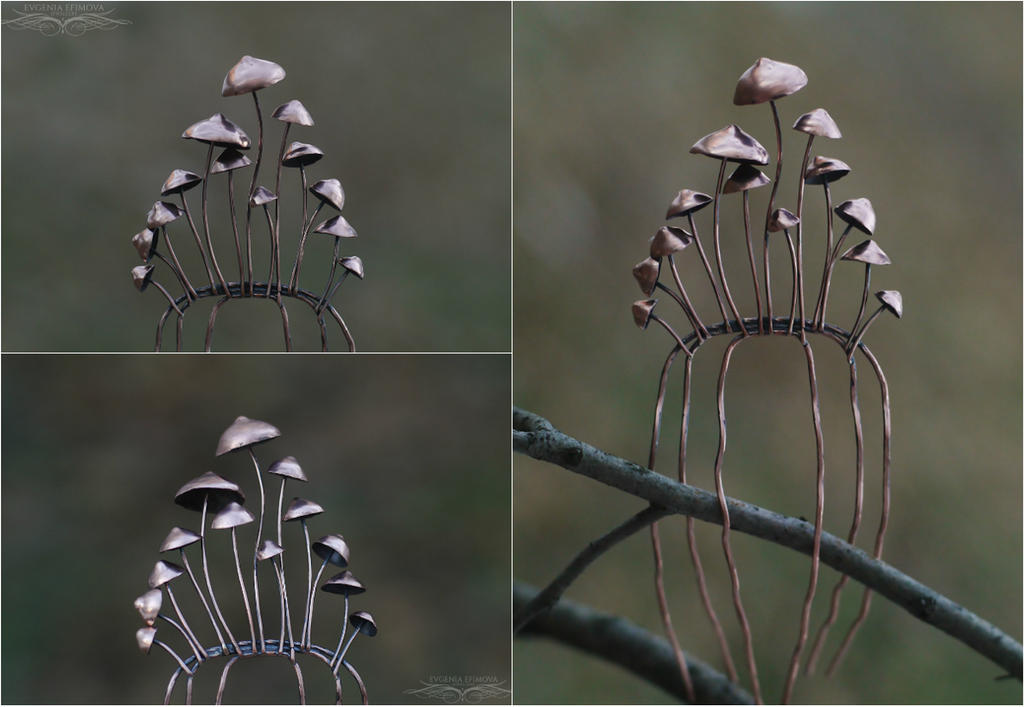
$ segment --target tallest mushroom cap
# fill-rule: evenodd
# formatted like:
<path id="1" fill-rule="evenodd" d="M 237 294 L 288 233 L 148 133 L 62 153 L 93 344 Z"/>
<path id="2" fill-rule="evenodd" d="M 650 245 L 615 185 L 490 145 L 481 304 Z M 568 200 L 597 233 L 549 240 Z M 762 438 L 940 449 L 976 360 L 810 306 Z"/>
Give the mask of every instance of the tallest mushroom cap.
<path id="1" fill-rule="evenodd" d="M 803 70 L 794 65 L 762 57 L 758 60 L 742 74 L 737 83 L 733 99 L 734 105 L 746 105 L 757 104 L 791 95 L 804 87 L 809 80 Z"/>
<path id="2" fill-rule="evenodd" d="M 273 62 L 245 55 L 229 70 L 224 79 L 222 87 L 222 96 L 226 97 L 248 93 L 276 84 L 285 78 L 286 74 L 284 69 L 279 65 Z"/>
<path id="3" fill-rule="evenodd" d="M 215 456 L 220 456 L 229 452 L 272 439 L 280 436 L 280 431 L 272 425 L 263 421 L 255 420 L 239 415 L 220 437 Z"/>
<path id="4" fill-rule="evenodd" d="M 736 125 L 732 124 L 715 132 L 705 136 L 691 147 L 690 153 L 703 155 L 731 161 L 767 165 L 769 158 L 767 151 L 757 140 Z"/>

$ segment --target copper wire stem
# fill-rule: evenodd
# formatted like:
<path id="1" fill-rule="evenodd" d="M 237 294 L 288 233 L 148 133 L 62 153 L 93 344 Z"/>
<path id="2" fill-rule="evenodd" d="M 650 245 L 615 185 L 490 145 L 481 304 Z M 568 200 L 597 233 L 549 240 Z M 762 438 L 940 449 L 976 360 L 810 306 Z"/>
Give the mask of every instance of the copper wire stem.
<path id="1" fill-rule="evenodd" d="M 726 313 L 725 306 L 720 293 L 708 258 L 700 240 L 695 221 L 691 211 L 687 215 L 689 225 L 703 265 L 706 272 L 722 316 L 723 321 L 728 321 L 728 316 Z"/>
<path id="2" fill-rule="evenodd" d="M 720 194 L 723 184 L 727 160 L 723 158 L 721 164 L 717 181 L 713 205 L 713 235 L 714 249 L 719 276 L 724 294 L 736 321 L 736 327 L 744 337 L 748 335 L 741 323 L 742 319 L 737 309 L 728 287 L 721 253 L 719 228 L 720 222 Z"/>

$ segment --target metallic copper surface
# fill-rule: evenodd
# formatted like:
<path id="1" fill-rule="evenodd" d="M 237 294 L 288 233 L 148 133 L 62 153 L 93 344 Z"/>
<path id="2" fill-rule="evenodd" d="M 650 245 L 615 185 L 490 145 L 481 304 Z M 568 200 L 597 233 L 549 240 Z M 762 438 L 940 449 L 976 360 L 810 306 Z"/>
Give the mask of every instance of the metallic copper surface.
<path id="1" fill-rule="evenodd" d="M 872 235 L 876 225 L 876 219 L 872 204 L 866 197 L 845 201 L 835 207 L 835 214 L 844 221 L 868 235 Z"/>
<path id="2" fill-rule="evenodd" d="M 703 155 L 725 160 L 763 165 L 768 164 L 769 156 L 764 147 L 755 139 L 736 125 L 732 124 L 705 136 L 691 147 L 690 153 Z"/>
<path id="3" fill-rule="evenodd" d="M 222 434 L 218 442 L 216 450 L 216 457 L 227 453 L 238 450 L 279 437 L 281 433 L 276 427 L 268 423 L 243 416 L 238 416 Z"/>
<path id="4" fill-rule="evenodd" d="M 299 142 L 294 142 L 289 145 L 282 160 L 282 165 L 286 167 L 303 167 L 314 163 L 322 158 L 325 154 L 317 147 L 310 144 Z"/>
<path id="5" fill-rule="evenodd" d="M 836 123 L 829 113 L 824 108 L 817 108 L 810 112 L 802 115 L 794 122 L 793 129 L 811 135 L 833 139 L 840 139 L 842 135 Z"/>
<path id="6" fill-rule="evenodd" d="M 309 189 L 310 192 L 339 211 L 341 211 L 345 202 L 345 193 L 339 180 L 334 178 L 317 181 Z"/>
<path id="7" fill-rule="evenodd" d="M 712 197 L 703 193 L 688 189 L 682 189 L 676 196 L 668 208 L 666 215 L 666 219 L 683 216 L 689 214 L 694 213 L 711 203 Z"/>
<path id="8" fill-rule="evenodd" d="M 262 89 L 277 83 L 284 79 L 286 75 L 285 70 L 279 65 L 271 61 L 260 59 L 245 55 L 229 70 L 224 79 L 222 87 L 222 96 L 226 97 L 243 94 Z"/>
<path id="9" fill-rule="evenodd" d="M 173 193 L 177 193 L 187 191 L 199 185 L 203 178 L 191 171 L 180 169 L 174 169 L 163 183 L 161 192 L 161 196 L 167 196 Z"/>
<path id="10" fill-rule="evenodd" d="M 284 122 L 306 126 L 313 126 L 314 122 L 312 117 L 304 105 L 298 99 L 294 99 L 278 107 L 272 112 L 272 117 Z"/>
<path id="11" fill-rule="evenodd" d="M 275 194 L 265 187 L 259 185 L 250 199 L 250 204 L 253 206 L 261 206 L 274 201 L 278 198 Z M 271 233 L 273 233 L 273 229 L 271 226 Z"/>
<path id="12" fill-rule="evenodd" d="M 318 225 L 314 231 L 316 233 L 334 236 L 337 238 L 354 238 L 358 235 L 354 228 L 348 223 L 344 217 L 339 214 Z"/>
<path id="13" fill-rule="evenodd" d="M 771 183 L 771 179 L 755 167 L 749 164 L 744 163 L 739 165 L 727 179 L 723 188 L 723 193 L 727 194 L 740 192 L 760 187 Z"/>
<path id="14" fill-rule="evenodd" d="M 245 155 L 234 148 L 228 147 L 211 163 L 210 174 L 216 174 L 231 171 L 250 166 L 253 162 Z"/>
<path id="15" fill-rule="evenodd" d="M 249 137 L 242 129 L 220 113 L 216 113 L 211 116 L 190 126 L 183 132 L 181 137 L 223 147 L 233 147 L 237 149 L 247 149 L 252 145 Z"/>
<path id="16" fill-rule="evenodd" d="M 758 60 L 741 75 L 736 86 L 733 99 L 735 105 L 757 104 L 791 95 L 806 86 L 809 77 L 797 66 L 763 57 Z"/>
<path id="17" fill-rule="evenodd" d="M 844 161 L 838 159 L 820 156 L 816 156 L 813 161 L 807 168 L 805 172 L 805 179 L 808 184 L 818 185 L 836 181 L 850 173 L 851 169 Z"/>

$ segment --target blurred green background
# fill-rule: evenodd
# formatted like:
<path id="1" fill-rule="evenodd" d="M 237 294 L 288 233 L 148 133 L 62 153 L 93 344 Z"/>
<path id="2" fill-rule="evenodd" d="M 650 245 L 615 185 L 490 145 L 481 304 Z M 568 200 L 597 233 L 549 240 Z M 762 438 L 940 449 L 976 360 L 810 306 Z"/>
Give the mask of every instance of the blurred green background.
<path id="1" fill-rule="evenodd" d="M 166 533 L 174 524 L 198 530 L 198 515 L 172 503 L 178 487 L 207 469 L 241 484 L 252 509 L 260 498 L 247 455 L 213 456 L 219 436 L 239 413 L 273 423 L 283 435 L 256 448 L 262 465 L 289 454 L 299 458 L 310 484 L 289 483 L 285 495 L 313 499 L 327 510 L 309 523 L 311 537 L 340 531 L 351 546 L 351 569 L 369 589 L 350 608 L 372 611 L 381 629 L 376 639 L 357 638 L 349 654 L 364 677 L 373 703 L 418 703 L 405 692 L 436 676 L 493 676 L 500 682 L 510 680 L 509 603 L 508 357 L 504 356 L 217 356 L 6 356 L 3 361 L 3 534 L 2 701 L 6 703 L 158 703 L 162 698 L 174 662 L 157 647 L 148 657 L 138 653 L 133 634 L 142 624 L 131 603 L 143 590 Z M 225 700 L 236 703 L 295 703 L 295 676 L 285 660 L 242 661 L 232 671 Z M 236 636 L 247 633 L 227 533 L 208 530 L 211 572 L 216 593 Z M 306 587 L 306 572 L 301 527 L 285 524 L 286 570 L 293 603 Z M 316 606 L 314 640 L 333 649 L 342 617 L 341 598 L 321 594 Z M 210 644 L 216 640 L 187 580 L 174 591 L 193 628 Z M 316 660 L 303 663 L 310 703 L 333 703 L 333 685 Z M 195 700 L 212 702 L 223 661 L 198 673 Z M 261 572 L 266 624 L 274 628 L 279 620 L 272 574 Z M 243 562 L 256 531 L 252 524 L 238 531 Z M 185 651 L 180 635 L 164 624 L 156 636 Z M 346 701 L 358 695 L 354 682 L 345 682 Z M 266 486 L 276 503 L 277 479 Z"/>
<path id="2" fill-rule="evenodd" d="M 266 128 L 266 155 L 272 164 L 280 144 L 280 123 L 269 116 L 276 106 L 299 97 L 317 122 L 314 127 L 295 126 L 288 139 L 317 144 L 327 156 L 308 170 L 310 181 L 338 177 L 348 194 L 344 214 L 361 236 L 342 245 L 342 253 L 362 257 L 367 280 L 348 280 L 333 300 L 347 322 L 361 351 L 508 351 L 510 344 L 508 225 L 510 221 L 510 17 L 508 5 L 480 3 L 103 3 L 131 24 L 69 38 L 3 28 L 3 281 L 4 351 L 151 351 L 155 325 L 166 304 L 155 288 L 139 295 L 127 275 L 139 261 L 129 239 L 141 229 L 163 181 L 174 167 L 202 172 L 206 146 L 179 139 L 185 127 L 221 111 L 257 140 L 256 118 L 250 96 L 221 98 L 222 77 L 245 53 L 276 61 L 288 72 L 284 82 L 260 92 Z M 277 306 L 248 300 L 223 308 L 214 347 L 218 350 L 283 350 Z M 212 181 L 210 221 L 219 262 L 229 280 L 236 270 L 223 175 Z M 290 272 L 298 232 L 300 176 L 289 168 L 281 178 L 282 264 Z M 320 293 L 330 266 L 332 238 L 310 235 L 300 284 Z M 206 278 L 185 219 L 169 228 L 175 248 L 194 284 Z M 290 306 L 296 350 L 320 349 L 318 330 L 303 304 Z M 186 318 L 186 349 L 201 350 L 211 300 L 204 300 Z M 256 270 L 265 279 L 266 223 L 258 212 L 253 227 Z M 244 225 L 244 194 L 251 178 L 251 167 L 235 181 Z M 174 276 L 158 263 L 155 279 L 174 290 Z M 199 189 L 188 195 L 201 234 Z M 274 190 L 273 173 L 264 161 L 259 180 Z M 4 3 L 5 20 L 24 9 L 20 3 Z M 331 349 L 344 350 L 343 337 L 332 327 Z"/>
<path id="3" fill-rule="evenodd" d="M 824 3 L 520 4 L 514 9 L 515 257 L 515 401 L 577 437 L 634 461 L 645 462 L 658 374 L 671 342 L 658 327 L 641 333 L 632 323 L 628 307 L 642 296 L 630 274 L 679 188 L 713 192 L 717 162 L 686 153 L 700 137 L 735 121 L 754 136 L 774 154 L 774 131 L 768 106 L 735 107 L 731 100 L 737 77 L 761 55 L 797 64 L 810 76 L 807 88 L 779 102 L 786 157 L 776 204 L 795 210 L 796 169 L 807 140 L 789 128 L 800 113 L 825 106 L 843 131 L 843 140 L 817 139 L 812 153 L 843 159 L 854 171 L 833 187 L 834 201 L 869 196 L 879 217 L 875 238 L 894 263 L 873 273 L 873 289 L 901 289 L 906 303 L 904 319 L 880 318 L 865 338 L 886 369 L 893 395 L 893 503 L 885 559 L 1019 638 L 1022 619 L 1021 508 L 1021 5 L 960 3 Z M 729 431 L 724 483 L 729 494 L 792 515 L 814 516 L 814 446 L 805 362 L 796 341 L 781 338 L 749 342 L 735 352 L 726 397 Z M 1021 703 L 1021 686 L 963 645 L 879 599 L 836 678 L 800 679 L 795 700 L 813 703 Z M 548 582 L 581 547 L 643 507 L 640 502 L 588 480 L 516 455 L 514 576 L 539 585 Z M 808 559 L 735 533 L 734 544 L 766 697 L 779 699 L 809 572 Z M 549 642 L 515 642 L 516 702 L 665 702 L 669 697 L 619 670 Z M 832 344 L 815 343 L 827 453 L 825 529 L 845 536 L 853 504 L 854 445 L 848 395 L 848 369 Z M 567 596 L 625 616 L 660 635 L 648 537 L 642 532 L 599 560 L 571 589 Z M 684 647 L 716 665 L 722 665 L 692 577 L 681 519 L 662 523 L 671 607 Z M 689 478 L 709 489 L 718 434 L 713 393 L 725 340 L 710 342 L 695 358 Z M 878 519 L 881 442 L 878 387 L 862 363 L 860 389 L 867 444 L 867 507 L 859 544 L 870 548 Z M 722 248 L 733 294 L 747 316 L 754 310 L 738 196 L 723 201 Z M 716 605 L 739 663 L 742 650 L 716 527 L 700 526 L 697 532 Z M 821 188 L 807 191 L 804 234 L 808 297 L 813 303 L 822 264 L 824 218 Z M 839 264 L 834 278 L 828 318 L 847 328 L 855 316 L 863 279 L 862 268 Z M 683 371 L 677 365 L 667 403 L 659 470 L 674 477 Z M 678 259 L 687 290 L 706 322 L 720 318 L 693 250 Z M 830 657 L 859 604 L 860 588 L 850 585 L 824 657 Z M 783 241 L 774 240 L 775 303 L 788 302 L 789 266 Z M 836 574 L 824 569 L 811 630 L 821 621 Z M 751 197 L 754 231 L 762 226 L 769 188 Z M 710 245 L 711 208 L 698 215 L 698 227 Z M 660 312 L 681 328 L 685 324 L 666 297 Z"/>

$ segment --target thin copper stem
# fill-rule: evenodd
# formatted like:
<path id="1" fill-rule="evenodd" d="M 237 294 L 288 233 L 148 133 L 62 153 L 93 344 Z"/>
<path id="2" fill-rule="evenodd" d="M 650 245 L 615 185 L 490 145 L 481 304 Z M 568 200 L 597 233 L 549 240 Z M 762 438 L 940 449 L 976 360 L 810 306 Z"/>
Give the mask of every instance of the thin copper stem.
<path id="1" fill-rule="evenodd" d="M 173 263 L 169 261 L 159 252 L 154 252 L 153 255 L 167 266 L 175 276 L 185 292 L 186 296 L 189 296 L 188 287 L 182 273 L 178 272 Z"/>
<path id="2" fill-rule="evenodd" d="M 788 329 L 786 335 L 793 335 L 793 329 L 797 305 L 798 267 L 798 258 L 794 243 L 787 227 L 784 231 L 791 258 L 791 263 L 792 281 L 793 285 L 792 290 L 791 305 Z"/>
<path id="3" fill-rule="evenodd" d="M 252 207 L 251 200 L 256 188 L 263 150 L 263 127 L 262 114 L 258 98 L 258 91 L 253 91 L 252 95 L 258 123 L 258 136 L 257 157 L 252 176 L 247 200 L 246 233 L 248 260 L 248 279 L 250 283 L 249 296 L 253 295 L 252 287 L 253 273 L 251 230 L 251 213 Z M 279 195 L 279 191 L 274 193 Z"/>
<path id="4" fill-rule="evenodd" d="M 171 306 L 177 312 L 180 317 L 183 314 L 177 305 L 174 297 L 161 285 L 156 281 L 151 279 L 150 283 L 158 289 L 168 300 Z"/>
<path id="5" fill-rule="evenodd" d="M 338 312 L 332 305 L 328 304 L 327 309 L 339 326 L 348 345 L 350 353 L 356 351 L 355 343 L 344 321 Z"/>
<path id="6" fill-rule="evenodd" d="M 166 587 L 170 601 L 180 622 L 184 634 L 191 645 L 198 658 L 202 659 L 206 659 L 208 655 L 196 636 L 182 613 L 171 588 L 169 584 Z M 174 623 L 169 617 L 165 617 L 172 623 Z"/>
<path id="7" fill-rule="evenodd" d="M 350 271 L 346 269 L 339 277 L 329 294 L 319 303 L 317 311 L 322 311 L 325 304 L 333 299 L 334 295 L 348 275 Z M 675 296 L 675 293 L 670 293 L 674 296 Z M 682 307 L 681 301 L 680 303 Z"/>
<path id="8" fill-rule="evenodd" d="M 701 243 L 695 221 L 694 221 L 692 212 L 687 213 L 689 225 L 703 265 L 707 274 L 724 322 L 729 320 L 725 310 L 725 305 L 718 288 L 709 260 Z"/>
<path id="9" fill-rule="evenodd" d="M 776 173 L 766 211 L 764 231 L 764 268 L 767 314 L 768 334 L 773 333 L 770 279 L 769 272 L 769 263 L 768 244 L 769 234 L 768 227 L 774 208 L 774 203 L 781 176 L 783 161 L 783 148 L 780 122 L 775 101 L 771 99 L 770 104 L 775 128 L 777 144 L 777 162 Z M 759 334 L 765 331 L 759 327 Z M 751 254 L 752 266 L 753 268 L 753 258 Z"/>
<path id="10" fill-rule="evenodd" d="M 764 334 L 764 323 L 762 317 L 762 304 L 759 284 L 753 248 L 750 225 L 749 196 L 749 191 L 744 190 L 742 196 L 744 223 L 744 227 L 753 285 L 756 301 L 758 324 L 758 334 Z"/>
<path id="11" fill-rule="evenodd" d="M 279 302 L 279 307 L 282 319 L 283 334 L 285 341 L 285 349 L 288 353 L 292 351 L 292 343 L 289 320 L 286 308 L 283 301 Z"/>
<path id="12" fill-rule="evenodd" d="M 192 705 L 193 683 L 193 675 L 188 675 L 186 682 L 186 698 L 185 705 Z"/>
<path id="13" fill-rule="evenodd" d="M 208 325 L 205 338 L 204 351 L 209 353 L 212 349 L 212 339 L 216 320 L 219 310 L 230 298 L 230 297 L 226 295 L 216 303 L 211 309 L 208 321 Z"/>
<path id="14" fill-rule="evenodd" d="M 322 314 L 317 314 L 317 322 L 321 333 L 322 351 L 324 352 L 328 351 L 328 346 L 326 326 Z"/>
<path id="15" fill-rule="evenodd" d="M 349 648 L 359 634 L 359 631 L 353 631 L 348 640 L 335 660 L 334 672 L 336 673 L 340 667 Z"/>
<path id="16" fill-rule="evenodd" d="M 668 254 L 668 258 L 671 272 L 682 299 L 682 309 L 693 327 L 702 340 L 710 337 L 710 335 L 697 314 L 687 294 L 680 277 L 672 254 Z"/>
<path id="17" fill-rule="evenodd" d="M 231 533 L 232 547 L 236 565 L 236 569 L 244 605 L 251 633 L 252 645 L 256 646 L 256 634 L 248 597 L 241 569 L 237 545 L 237 538 L 236 529 L 232 526 Z"/>
<path id="18" fill-rule="evenodd" d="M 345 666 L 356 682 L 360 691 L 361 698 L 363 706 L 369 704 L 367 691 L 363 680 L 353 666 L 347 661 L 340 661 Z"/>
<path id="19" fill-rule="evenodd" d="M 276 263 L 278 291 L 280 300 L 281 279 L 280 262 L 280 217 L 279 212 L 280 198 L 274 201 L 275 206 L 274 225 L 273 231 L 274 249 L 272 256 L 272 260 Z M 290 128 L 291 123 L 285 122 L 277 163 L 275 182 L 275 195 L 280 196 L 280 187 L 284 153 L 286 148 L 287 138 Z"/>
<path id="20" fill-rule="evenodd" d="M 334 666 L 337 658 L 341 651 L 342 644 L 346 635 L 348 623 L 349 598 L 347 594 L 344 595 L 343 619 L 343 623 L 337 646 L 330 660 L 330 664 L 334 673 L 336 674 L 337 670 Z"/>
<path id="21" fill-rule="evenodd" d="M 670 335 L 674 338 L 678 345 L 689 357 L 692 353 L 672 327 L 662 319 L 653 313 L 650 316 L 650 320 L 658 323 L 669 332 Z"/>
<path id="22" fill-rule="evenodd" d="M 851 356 L 856 349 L 870 325 L 885 309 L 884 305 L 878 308 L 865 322 L 857 334 L 851 333 L 852 342 L 847 346 L 846 350 L 847 356 Z"/>
<path id="23" fill-rule="evenodd" d="M 265 492 L 260 468 L 251 446 L 247 448 L 254 466 L 260 493 L 260 509 L 257 533 L 254 549 L 253 562 L 253 579 L 254 601 L 259 631 L 261 651 L 265 651 L 265 639 L 261 608 L 258 577 L 258 561 L 257 557 L 262 540 L 265 510 Z"/>
<path id="24" fill-rule="evenodd" d="M 182 340 L 183 318 L 183 314 L 177 317 L 176 322 L 176 351 L 181 353 L 182 349 Z"/>
<path id="25" fill-rule="evenodd" d="M 324 559 L 313 582 L 309 597 L 309 606 L 308 623 L 304 630 L 305 637 L 304 638 L 307 650 L 311 644 L 311 633 L 313 621 L 313 612 L 316 594 L 316 588 L 328 563 L 328 559 Z"/>
<path id="26" fill-rule="evenodd" d="M 204 574 L 208 591 L 216 613 L 237 654 L 241 654 L 240 648 L 224 618 L 214 593 L 208 569 L 208 564 L 205 539 L 205 523 L 209 497 L 207 494 L 204 498 L 202 510 L 201 520 L 200 544 L 202 555 L 202 562 Z M 224 646 L 226 652 L 227 648 Z"/>
<path id="27" fill-rule="evenodd" d="M 207 190 L 214 145 L 210 142 L 206 159 L 204 177 L 202 187 L 202 214 L 205 238 L 211 261 L 218 278 L 224 290 L 226 296 L 231 296 L 227 283 L 220 269 L 212 243 L 210 232 L 208 214 L 208 201 Z M 184 201 L 184 196 L 182 193 L 182 198 Z M 212 281 L 210 286 L 213 287 Z"/>
<path id="28" fill-rule="evenodd" d="M 283 571 L 283 566 L 275 565 L 281 592 L 284 599 L 284 606 L 286 619 L 290 657 L 294 663 L 294 641 L 292 629 L 292 624 L 285 577 Z M 278 555 L 276 560 L 280 560 L 281 555 Z M 279 645 L 279 653 L 281 651 Z"/>
<path id="29" fill-rule="evenodd" d="M 185 214 L 191 230 L 193 234 L 209 279 L 211 289 L 215 289 L 213 277 L 213 273 L 210 267 L 206 253 L 203 247 L 201 238 L 190 211 L 187 200 L 183 191 L 179 191 L 179 194 Z M 212 153 L 212 144 L 207 152 Z M 205 192 L 206 181 L 204 178 L 204 191 Z"/>
<path id="30" fill-rule="evenodd" d="M 239 658 L 240 656 L 235 655 L 229 659 L 222 670 L 215 702 L 216 705 L 221 705 L 228 675 L 230 669 Z"/>
<path id="31" fill-rule="evenodd" d="M 307 627 L 309 623 L 310 599 L 313 589 L 311 550 L 311 545 L 306 521 L 304 518 L 300 520 L 302 526 L 307 549 L 307 591 L 305 596 L 304 609 L 304 617 L 301 634 L 300 638 L 305 636 Z"/>
<path id="32" fill-rule="evenodd" d="M 724 294 L 735 319 L 737 329 L 744 337 L 748 335 L 745 328 L 742 324 L 742 318 L 739 313 L 730 292 L 725 274 L 720 244 L 720 235 L 719 231 L 720 221 L 720 194 L 723 184 L 727 160 L 723 158 L 721 164 L 716 186 L 713 208 L 713 235 L 714 249 L 719 276 Z"/>
<path id="33" fill-rule="evenodd" d="M 172 674 L 165 692 L 165 697 L 163 703 L 164 705 L 168 705 L 173 692 L 174 687 L 178 678 L 184 670 L 179 667 Z"/>
<path id="34" fill-rule="evenodd" d="M 233 235 L 236 247 L 236 252 L 238 264 L 239 278 L 240 282 L 244 280 L 244 268 L 242 251 L 237 221 L 233 181 L 233 170 L 228 170 L 227 176 L 228 184 L 228 202 Z"/>
<path id="35" fill-rule="evenodd" d="M 193 671 L 188 668 L 186 664 L 172 648 L 159 639 L 153 638 L 153 644 L 159 646 L 169 653 L 172 657 L 187 674 L 193 674 Z"/>
<path id="36" fill-rule="evenodd" d="M 336 272 L 339 255 L 341 239 L 335 235 L 331 270 L 322 295 L 318 303 L 317 308 L 318 312 L 322 306 L 326 298 L 334 279 Z"/>
<path id="37" fill-rule="evenodd" d="M 871 268 L 871 263 L 865 263 L 865 275 L 863 291 L 861 302 L 857 317 L 853 325 L 850 329 L 851 340 L 855 331 L 856 332 L 865 312 L 867 303 L 870 284 Z"/>
<path id="38" fill-rule="evenodd" d="M 798 293 L 801 328 L 801 332 L 805 326 L 805 308 L 803 278 L 802 239 L 803 204 L 806 171 L 813 141 L 815 136 L 810 133 L 800 169 L 797 202 L 797 216 L 798 222 L 796 226 L 797 264 L 797 274 L 795 287 Z M 794 322 L 791 316 L 788 334 L 792 336 Z"/>
<path id="39" fill-rule="evenodd" d="M 821 280 L 812 321 L 817 327 L 819 319 L 824 295 L 824 291 L 828 275 L 829 266 L 833 245 L 833 217 L 831 203 L 831 195 L 829 181 L 824 181 L 823 186 L 826 208 L 825 214 L 826 218 L 826 245 L 824 256 L 823 274 Z"/>
<path id="40" fill-rule="evenodd" d="M 296 673 L 299 696 L 299 705 L 306 705 L 306 700 L 303 676 L 298 662 L 293 661 L 293 667 Z"/>
<path id="41" fill-rule="evenodd" d="M 270 242 L 270 259 L 269 270 L 267 280 L 268 286 L 265 297 L 269 299 L 271 292 L 269 285 L 273 280 L 273 276 L 275 264 L 275 230 L 273 222 L 269 213 L 269 208 L 267 204 L 263 204 L 263 210 L 264 210 L 268 226 L 268 235 Z M 277 298 L 280 303 L 280 291 L 278 288 Z"/>
<path id="42" fill-rule="evenodd" d="M 189 298 L 193 300 L 198 299 L 198 296 L 180 263 L 173 248 L 173 245 L 167 232 L 166 225 L 161 227 L 164 240 L 167 243 L 168 251 L 171 256 L 176 274 L 182 281 L 186 289 Z M 181 198 L 184 203 L 184 196 L 182 193 Z"/>
<path id="43" fill-rule="evenodd" d="M 821 299 L 820 312 L 818 319 L 818 329 L 822 328 L 826 318 L 826 312 L 831 280 L 837 260 L 839 252 L 847 236 L 853 227 L 851 224 L 846 227 L 838 240 L 829 257 L 827 268 L 823 284 Z"/>
<path id="44" fill-rule="evenodd" d="M 289 286 L 293 290 L 296 288 L 302 260 L 304 256 L 304 245 L 310 229 L 324 203 L 321 201 L 316 208 L 309 220 L 308 224 L 305 223 L 305 213 L 303 213 L 303 220 L 304 224 L 302 229 L 297 251 L 296 260 L 293 266 Z M 303 171 L 303 185 L 305 184 L 304 169 Z M 304 210 L 305 208 L 305 199 L 304 201 Z"/>
<path id="45" fill-rule="evenodd" d="M 227 653 L 228 650 L 222 634 L 210 608 L 209 604 L 199 585 L 194 573 L 191 568 L 184 548 L 180 548 L 180 553 L 184 567 L 210 619 L 216 634 L 223 653 Z"/>
<path id="46" fill-rule="evenodd" d="M 186 642 L 198 661 L 202 661 L 203 657 L 199 650 L 203 647 L 193 644 L 193 639 L 186 631 L 182 624 L 170 617 L 161 613 L 157 615 L 157 619 L 162 619 L 177 630 L 185 638 Z"/>
<path id="47" fill-rule="evenodd" d="M 769 334 L 775 333 L 772 326 L 773 312 L 770 274 L 769 253 L 769 241 L 770 233 L 766 231 L 764 236 L 763 253 L 763 264 L 765 284 L 766 310 L 766 316 Z"/>

